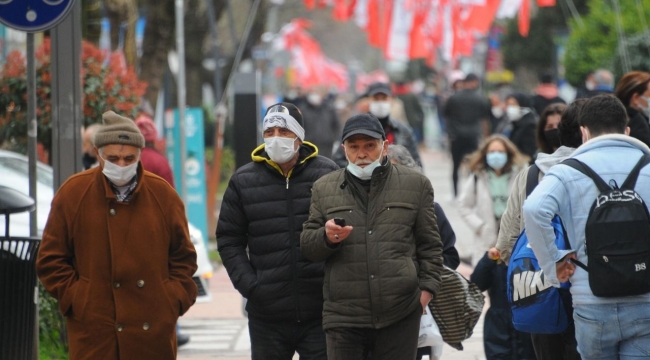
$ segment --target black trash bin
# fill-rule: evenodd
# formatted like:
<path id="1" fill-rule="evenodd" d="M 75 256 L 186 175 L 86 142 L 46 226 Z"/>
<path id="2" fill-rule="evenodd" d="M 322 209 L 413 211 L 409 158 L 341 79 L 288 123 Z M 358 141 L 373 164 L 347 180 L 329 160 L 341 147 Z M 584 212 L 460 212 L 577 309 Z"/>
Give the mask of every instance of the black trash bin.
<path id="1" fill-rule="evenodd" d="M 10 237 L 10 214 L 34 210 L 35 206 L 32 199 L 11 188 L 0 186 L 0 214 L 5 215 L 5 237 L 0 237 L 0 359 L 23 360 L 32 360 L 35 355 L 35 340 L 38 335 L 37 328 L 38 295 L 37 278 L 35 268 L 36 257 L 40 243 L 40 238 L 20 237 Z"/>

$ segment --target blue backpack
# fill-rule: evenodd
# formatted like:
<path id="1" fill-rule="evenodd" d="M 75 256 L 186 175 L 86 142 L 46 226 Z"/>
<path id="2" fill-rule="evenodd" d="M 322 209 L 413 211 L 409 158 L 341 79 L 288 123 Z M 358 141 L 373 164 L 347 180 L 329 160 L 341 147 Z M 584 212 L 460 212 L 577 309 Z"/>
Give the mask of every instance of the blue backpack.
<path id="1" fill-rule="evenodd" d="M 508 300 L 511 306 L 513 324 L 516 330 L 524 332 L 546 334 L 553 334 L 560 333 L 566 330 L 570 323 L 567 307 L 570 302 L 565 302 L 570 295 L 568 294 L 569 282 L 562 283 L 560 289 L 554 287 L 547 281 L 532 249 L 524 229 L 515 243 L 510 260 L 507 275 L 507 292 Z M 560 218 L 556 215 L 551 222 L 555 231 L 556 241 L 556 246 L 562 250 L 570 248 L 566 234 Z M 526 196 L 527 198 L 537 185 L 540 171 L 536 165 L 532 165 L 528 172 L 526 188 Z"/>

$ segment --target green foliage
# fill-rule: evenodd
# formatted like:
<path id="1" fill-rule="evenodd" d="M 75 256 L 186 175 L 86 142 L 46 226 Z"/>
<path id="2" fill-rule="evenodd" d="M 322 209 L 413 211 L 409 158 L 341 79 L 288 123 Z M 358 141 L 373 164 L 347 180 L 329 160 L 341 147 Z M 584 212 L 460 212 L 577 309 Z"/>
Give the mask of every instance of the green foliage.
<path id="1" fill-rule="evenodd" d="M 39 282 L 39 301 L 38 305 L 39 315 L 39 359 L 68 359 L 68 349 L 67 334 L 65 321 L 58 309 L 58 302 L 47 293 L 42 285 Z"/>
<path id="2" fill-rule="evenodd" d="M 619 38 L 616 26 L 617 22 L 617 17 L 611 0 L 590 0 L 589 5 L 589 15 L 582 17 L 584 27 L 575 20 L 571 20 L 570 25 L 571 33 L 566 48 L 566 53 L 564 61 L 566 70 L 566 78 L 572 85 L 581 85 L 589 72 L 599 68 L 606 68 L 612 70 L 617 78 L 621 77 L 623 71 L 620 64 L 619 53 Z M 636 35 L 643 31 L 641 16 L 645 17 L 646 21 L 650 21 L 650 6 L 646 5 L 641 13 L 636 0 L 618 0 L 620 4 L 622 26 L 626 37 L 629 41 L 628 51 L 635 56 L 640 53 L 634 49 L 642 50 L 634 40 Z"/>
<path id="3" fill-rule="evenodd" d="M 132 66 L 128 67 L 119 53 L 106 54 L 85 40 L 82 44 L 82 72 L 81 76 L 83 93 L 83 120 L 85 126 L 101 121 L 101 114 L 110 109 L 135 119 L 140 103 L 140 97 L 144 94 L 146 83 L 139 81 Z M 26 60 L 19 52 L 15 51 L 8 54 L 6 62 L 0 70 L 0 146 L 26 154 L 27 142 L 27 101 Z M 51 120 L 51 75 L 50 71 L 51 57 L 51 41 L 46 38 L 41 46 L 35 51 L 36 65 L 36 115 L 38 127 L 38 142 L 43 144 L 46 151 L 50 152 L 52 131 Z"/>
<path id="4" fill-rule="evenodd" d="M 209 258 L 212 263 L 222 264 L 222 261 L 219 252 L 215 250 L 209 250 Z"/>
<path id="5" fill-rule="evenodd" d="M 225 146 L 222 151 L 221 168 L 221 183 L 225 183 L 226 185 L 235 170 L 235 155 L 233 150 L 231 147 Z"/>
<path id="6" fill-rule="evenodd" d="M 504 64 L 507 69 L 514 71 L 521 67 L 531 68 L 537 73 L 547 71 L 553 67 L 555 60 L 555 45 L 553 40 L 555 29 L 563 27 L 562 23 L 558 19 L 555 8 L 541 8 L 537 16 L 531 20 L 530 30 L 528 37 L 523 37 L 519 34 L 517 18 L 508 22 L 507 27 L 507 31 L 503 39 Z"/>

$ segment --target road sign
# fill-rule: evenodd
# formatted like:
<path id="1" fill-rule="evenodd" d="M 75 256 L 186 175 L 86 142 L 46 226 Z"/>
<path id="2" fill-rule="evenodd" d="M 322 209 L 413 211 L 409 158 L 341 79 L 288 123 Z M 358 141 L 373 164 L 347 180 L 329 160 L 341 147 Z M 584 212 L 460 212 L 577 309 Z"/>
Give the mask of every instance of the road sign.
<path id="1" fill-rule="evenodd" d="M 0 0 L 0 21 L 9 27 L 26 32 L 38 32 L 50 29 L 57 25 L 71 10 L 75 0 Z"/>

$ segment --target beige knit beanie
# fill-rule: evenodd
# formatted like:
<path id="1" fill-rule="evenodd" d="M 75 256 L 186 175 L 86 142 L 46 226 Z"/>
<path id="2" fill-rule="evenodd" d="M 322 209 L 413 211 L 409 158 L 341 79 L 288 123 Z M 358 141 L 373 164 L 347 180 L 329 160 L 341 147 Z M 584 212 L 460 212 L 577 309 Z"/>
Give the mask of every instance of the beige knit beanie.
<path id="1" fill-rule="evenodd" d="M 133 120 L 119 115 L 112 111 L 108 111 L 102 115 L 103 125 L 95 134 L 94 144 L 98 149 L 105 145 L 116 144 L 131 145 L 139 148 L 143 148 L 145 144 L 144 138 L 139 129 L 136 125 Z"/>

